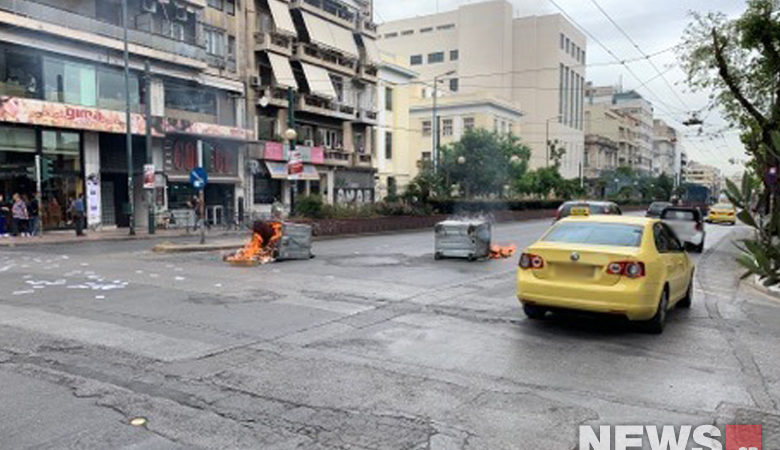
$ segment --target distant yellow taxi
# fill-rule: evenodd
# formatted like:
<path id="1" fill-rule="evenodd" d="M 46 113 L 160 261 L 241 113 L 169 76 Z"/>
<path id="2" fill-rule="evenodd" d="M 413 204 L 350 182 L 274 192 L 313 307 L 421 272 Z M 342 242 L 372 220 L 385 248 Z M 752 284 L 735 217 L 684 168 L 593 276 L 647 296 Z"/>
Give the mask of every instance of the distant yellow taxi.
<path id="1" fill-rule="evenodd" d="M 662 333 L 668 310 L 675 306 L 689 308 L 692 300 L 694 264 L 671 229 L 658 219 L 624 216 L 582 216 L 563 219 L 551 227 L 536 243 L 525 249 L 520 258 L 517 276 L 517 296 L 529 318 L 540 319 L 550 310 L 575 310 L 624 316 L 633 321 L 643 321 L 647 330 L 654 333 Z"/>
<path id="2" fill-rule="evenodd" d="M 706 221 L 713 223 L 729 223 L 733 225 L 736 224 L 736 216 L 737 212 L 734 205 L 727 203 L 720 203 L 711 207 Z"/>

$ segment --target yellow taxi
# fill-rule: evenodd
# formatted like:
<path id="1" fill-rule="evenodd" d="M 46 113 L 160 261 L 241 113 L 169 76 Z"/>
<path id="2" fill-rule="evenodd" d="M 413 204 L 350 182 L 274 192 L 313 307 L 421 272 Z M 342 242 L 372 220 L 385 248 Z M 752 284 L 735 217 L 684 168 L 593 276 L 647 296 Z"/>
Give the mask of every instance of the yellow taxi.
<path id="1" fill-rule="evenodd" d="M 718 203 L 710 208 L 709 213 L 707 217 L 707 221 L 713 223 L 729 223 L 735 226 L 737 218 L 736 217 L 737 212 L 734 205 L 727 203 Z"/>
<path id="2" fill-rule="evenodd" d="M 535 243 L 525 249 L 520 258 L 517 276 L 517 296 L 529 318 L 540 319 L 550 310 L 575 310 L 624 316 L 633 321 L 642 321 L 649 332 L 662 333 L 665 324 L 667 311 L 674 306 L 690 307 L 692 299 L 694 264 L 669 226 L 657 219 L 627 216 L 572 216 L 556 223 Z"/>

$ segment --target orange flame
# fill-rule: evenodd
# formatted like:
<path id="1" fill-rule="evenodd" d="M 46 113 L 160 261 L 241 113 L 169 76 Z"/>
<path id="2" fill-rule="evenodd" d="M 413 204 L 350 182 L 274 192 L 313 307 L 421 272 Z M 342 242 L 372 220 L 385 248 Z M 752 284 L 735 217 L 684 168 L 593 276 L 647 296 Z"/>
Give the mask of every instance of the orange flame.
<path id="1" fill-rule="evenodd" d="M 283 227 L 281 222 L 267 222 L 272 228 L 273 234 L 266 244 L 261 234 L 255 231 L 252 235 L 252 239 L 241 249 L 232 255 L 225 257 L 225 261 L 234 265 L 251 265 L 266 264 L 274 261 L 274 254 L 277 245 L 282 236 L 282 231 Z"/>
<path id="2" fill-rule="evenodd" d="M 490 251 L 489 259 L 504 259 L 512 257 L 516 252 L 516 246 L 513 244 L 508 246 L 492 245 Z"/>

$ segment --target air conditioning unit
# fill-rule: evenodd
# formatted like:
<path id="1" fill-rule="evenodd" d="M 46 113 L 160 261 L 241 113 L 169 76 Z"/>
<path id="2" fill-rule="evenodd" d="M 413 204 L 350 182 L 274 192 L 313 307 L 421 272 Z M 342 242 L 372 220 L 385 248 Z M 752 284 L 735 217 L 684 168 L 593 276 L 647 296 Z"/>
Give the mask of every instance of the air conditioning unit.
<path id="1" fill-rule="evenodd" d="M 310 147 L 314 147 L 314 141 L 312 140 L 305 140 L 304 143 L 304 145 Z"/>
<path id="2" fill-rule="evenodd" d="M 261 86 L 260 77 L 258 76 L 250 76 L 250 86 L 253 87 L 259 87 Z"/>
<path id="3" fill-rule="evenodd" d="M 188 19 L 188 15 L 186 7 L 183 5 L 177 5 L 176 7 L 176 11 L 175 16 L 176 20 L 186 22 Z"/>
<path id="4" fill-rule="evenodd" d="M 142 10 L 146 12 L 155 13 L 157 12 L 157 8 L 158 0 L 142 0 L 141 5 Z"/>

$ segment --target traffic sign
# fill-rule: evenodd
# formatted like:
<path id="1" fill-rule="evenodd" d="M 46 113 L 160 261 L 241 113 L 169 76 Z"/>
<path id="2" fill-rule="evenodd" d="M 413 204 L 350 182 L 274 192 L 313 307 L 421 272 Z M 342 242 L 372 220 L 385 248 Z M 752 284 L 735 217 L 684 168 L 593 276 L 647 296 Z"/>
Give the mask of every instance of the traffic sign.
<path id="1" fill-rule="evenodd" d="M 195 167 L 190 173 L 190 183 L 195 189 L 199 191 L 204 189 L 208 181 L 208 176 L 205 170 L 201 167 Z"/>

